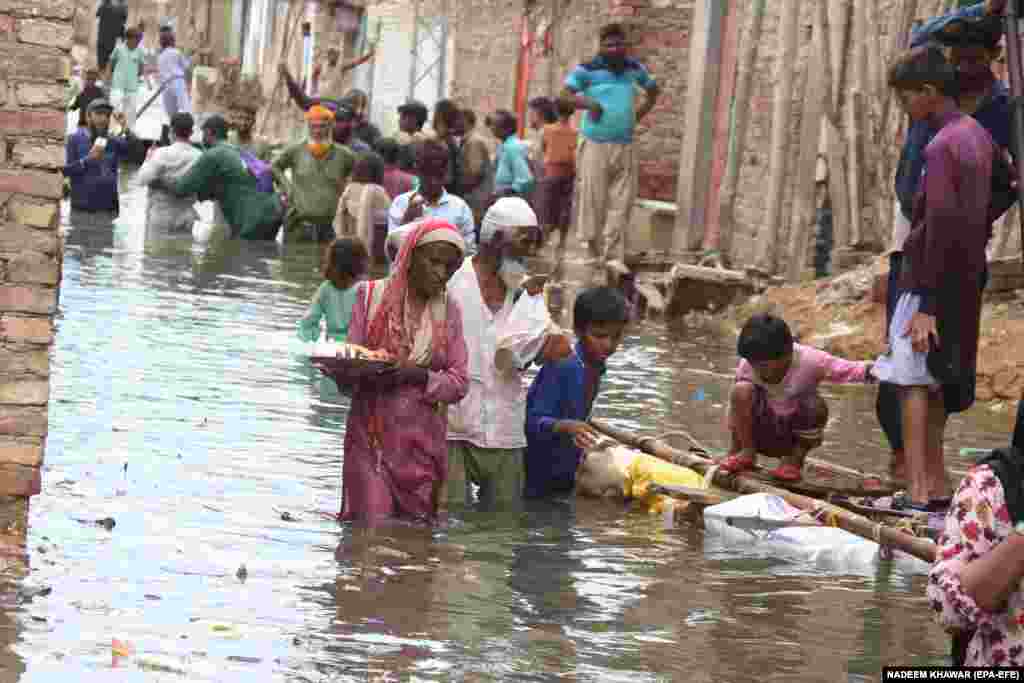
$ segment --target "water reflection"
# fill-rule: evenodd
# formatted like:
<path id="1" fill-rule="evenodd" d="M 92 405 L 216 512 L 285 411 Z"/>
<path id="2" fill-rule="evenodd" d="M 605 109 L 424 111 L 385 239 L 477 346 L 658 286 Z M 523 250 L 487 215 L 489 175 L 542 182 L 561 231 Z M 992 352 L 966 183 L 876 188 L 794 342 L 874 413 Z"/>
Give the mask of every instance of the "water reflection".
<path id="1" fill-rule="evenodd" d="M 52 353 L 52 397 L 43 490 L 31 510 L 32 567 L 24 584 L 55 586 L 53 596 L 0 604 L 8 680 L 108 680 L 112 637 L 132 643 L 135 654 L 121 662 L 119 674 L 140 679 L 159 665 L 170 680 L 438 680 L 764 681 L 876 680 L 882 665 L 942 661 L 947 641 L 924 606 L 922 579 L 880 569 L 874 577 L 835 577 L 805 566 L 718 547 L 692 524 L 665 530 L 662 521 L 601 501 L 550 501 L 501 510 L 454 510 L 448 525 L 437 529 L 397 526 L 372 531 L 338 524 L 343 432 L 348 399 L 312 368 L 294 327 L 321 279 L 317 246 L 240 242 L 200 228 L 202 239 L 147 230 L 133 174 L 124 174 L 125 210 L 113 226 L 69 221 L 58 333 Z M 715 449 L 726 446 L 720 425 L 736 357 L 708 331 L 640 325 L 634 328 L 611 364 L 596 413 L 622 426 L 653 434 L 683 429 Z M 830 459 L 876 469 L 887 459 L 874 418 L 870 389 L 828 390 L 834 417 L 825 447 Z M 953 422 L 951 448 L 994 445 L 1006 440 L 1010 416 L 975 410 Z M 111 532 L 93 524 L 107 515 L 117 521 Z M 245 582 L 235 576 L 241 563 L 248 567 Z"/>

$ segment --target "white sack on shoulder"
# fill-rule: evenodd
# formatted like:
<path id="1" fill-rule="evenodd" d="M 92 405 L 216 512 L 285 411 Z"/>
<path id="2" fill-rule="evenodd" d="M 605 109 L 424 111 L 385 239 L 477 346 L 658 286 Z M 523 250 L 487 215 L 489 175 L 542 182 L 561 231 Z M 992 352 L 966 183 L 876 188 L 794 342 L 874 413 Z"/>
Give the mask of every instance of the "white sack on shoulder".
<path id="1" fill-rule="evenodd" d="M 543 293 L 532 296 L 524 292 L 515 303 L 509 315 L 497 331 L 497 348 L 495 356 L 495 365 L 499 370 L 507 371 L 523 367 L 540 353 L 548 336 L 558 330 L 550 316 Z"/>

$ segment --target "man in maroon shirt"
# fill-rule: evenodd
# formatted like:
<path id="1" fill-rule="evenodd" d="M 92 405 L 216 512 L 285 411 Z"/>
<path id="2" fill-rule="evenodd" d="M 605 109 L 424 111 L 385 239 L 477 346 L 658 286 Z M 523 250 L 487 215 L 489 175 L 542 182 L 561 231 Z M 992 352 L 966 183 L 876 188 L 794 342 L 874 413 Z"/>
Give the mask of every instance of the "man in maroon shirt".
<path id="1" fill-rule="evenodd" d="M 936 506 L 948 493 L 941 445 L 948 412 L 964 411 L 974 402 L 982 291 L 987 272 L 985 248 L 990 234 L 989 210 L 993 162 L 998 152 L 988 132 L 975 119 L 960 112 L 955 101 L 957 75 L 938 47 L 915 48 L 898 59 L 889 70 L 888 83 L 913 121 L 926 120 L 938 132 L 924 150 L 925 161 L 914 208 L 911 230 L 904 246 L 897 302 L 888 331 L 889 350 L 873 366 L 876 377 L 899 386 L 911 504 L 922 509 Z"/>

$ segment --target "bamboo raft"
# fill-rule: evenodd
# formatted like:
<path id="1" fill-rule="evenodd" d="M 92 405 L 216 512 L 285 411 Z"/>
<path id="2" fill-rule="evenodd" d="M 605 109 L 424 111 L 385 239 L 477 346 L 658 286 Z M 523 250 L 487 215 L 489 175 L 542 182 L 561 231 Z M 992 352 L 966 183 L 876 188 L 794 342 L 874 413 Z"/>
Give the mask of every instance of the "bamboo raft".
<path id="1" fill-rule="evenodd" d="M 880 496 L 893 491 L 893 482 L 887 482 L 886 478 L 819 460 L 808 459 L 808 464 L 822 471 L 859 479 L 859 484 L 853 487 L 832 487 L 806 482 L 787 483 L 783 489 L 774 479 L 770 484 L 764 475 L 756 471 L 734 475 L 720 470 L 705 449 L 697 443 L 689 452 L 677 449 L 658 439 L 636 435 L 616 428 L 600 420 L 592 420 L 591 424 L 598 432 L 626 446 L 674 464 L 690 468 L 709 477 L 709 483 L 723 491 L 743 494 L 766 493 L 778 496 L 789 504 L 850 533 L 875 542 L 884 547 L 897 549 L 928 563 L 934 562 L 936 545 L 923 535 L 921 515 L 885 509 L 874 510 L 855 499 L 854 495 Z M 684 501 L 697 508 L 722 502 L 727 496 L 714 491 L 689 489 L 661 485 L 659 492 Z M 872 482 L 871 486 L 865 487 L 864 481 Z"/>

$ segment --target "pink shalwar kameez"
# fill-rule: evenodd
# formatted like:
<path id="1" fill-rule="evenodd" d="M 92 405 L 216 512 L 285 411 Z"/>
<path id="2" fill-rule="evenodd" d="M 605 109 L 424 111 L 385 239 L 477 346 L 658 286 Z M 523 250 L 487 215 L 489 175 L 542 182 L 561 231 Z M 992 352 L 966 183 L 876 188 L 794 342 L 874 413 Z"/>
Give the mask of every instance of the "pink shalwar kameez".
<path id="1" fill-rule="evenodd" d="M 369 521 L 398 518 L 428 521 L 436 517 L 438 497 L 447 476 L 447 406 L 461 400 L 468 391 L 467 350 L 462 331 L 462 316 L 455 301 L 447 299 L 440 308 L 446 314 L 434 316 L 427 386 L 405 385 L 379 392 L 370 384 L 355 384 L 345 431 L 341 520 Z M 426 221 L 408 236 L 399 255 L 395 275 L 386 280 L 359 284 L 347 341 L 374 349 L 384 348 L 406 358 L 416 331 L 409 329 L 405 314 L 409 265 L 414 247 L 433 230 L 449 230 L 462 242 L 450 224 L 439 220 Z M 375 301 L 371 317 L 370 296 Z M 382 289 L 384 302 L 379 304 Z"/>

